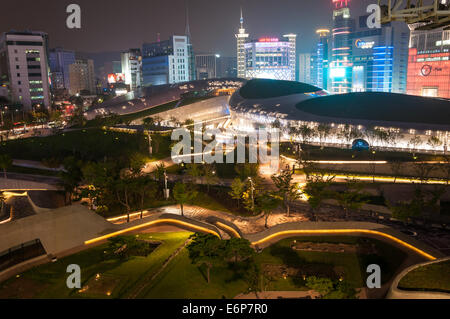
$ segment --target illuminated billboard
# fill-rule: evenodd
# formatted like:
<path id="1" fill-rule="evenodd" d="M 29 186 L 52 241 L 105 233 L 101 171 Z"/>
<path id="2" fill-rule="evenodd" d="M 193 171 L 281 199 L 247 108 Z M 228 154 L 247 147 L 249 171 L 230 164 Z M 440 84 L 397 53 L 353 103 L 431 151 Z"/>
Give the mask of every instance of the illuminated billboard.
<path id="1" fill-rule="evenodd" d="M 407 93 L 413 95 L 426 96 L 431 97 L 450 98 L 450 53 L 418 54 L 417 48 L 410 49 L 409 57 L 407 81 Z"/>
<path id="2" fill-rule="evenodd" d="M 110 73 L 112 74 L 108 74 L 108 82 L 109 84 L 118 83 L 124 83 L 125 81 L 125 74 L 123 73 Z"/>
<path id="3" fill-rule="evenodd" d="M 340 67 L 334 67 L 330 69 L 330 77 L 333 78 L 342 78 L 346 76 L 346 68 Z"/>

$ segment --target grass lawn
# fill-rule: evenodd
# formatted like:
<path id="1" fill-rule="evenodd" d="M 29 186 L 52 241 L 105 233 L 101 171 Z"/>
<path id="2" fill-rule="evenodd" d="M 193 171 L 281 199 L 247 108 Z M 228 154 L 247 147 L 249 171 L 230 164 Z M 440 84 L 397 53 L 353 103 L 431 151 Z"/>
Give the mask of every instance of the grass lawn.
<path id="1" fill-rule="evenodd" d="M 343 236 L 344 237 L 312 236 L 285 239 L 265 249 L 258 255 L 257 260 L 260 264 L 279 265 L 286 265 L 287 267 L 298 268 L 302 274 L 308 276 L 313 275 L 333 278 L 338 280 L 340 276 L 355 288 L 364 286 L 367 266 L 374 263 L 379 265 L 383 271 L 382 278 L 383 283 L 389 281 L 397 268 L 403 261 L 406 256 L 403 252 L 389 245 L 375 239 Z M 296 251 L 289 247 L 294 240 L 306 242 L 336 243 L 351 244 L 374 244 L 378 254 L 336 253 L 332 252 Z M 297 290 L 305 289 L 304 282 L 302 277 L 292 277 L 288 276 L 285 280 L 281 276 L 269 282 L 269 290 Z"/>
<path id="2" fill-rule="evenodd" d="M 174 233 L 155 233 L 139 234 L 140 239 L 158 241 L 162 243 L 151 253 L 146 257 L 135 256 L 125 261 L 117 259 L 104 260 L 103 255 L 107 244 L 101 245 L 61 259 L 54 263 L 50 263 L 36 267 L 24 273 L 18 278 L 12 278 L 0 285 L 0 298 L 21 298 L 25 297 L 32 298 L 119 298 L 126 297 L 139 280 L 148 275 L 157 271 L 168 257 L 190 236 L 190 232 L 176 232 Z M 81 287 L 88 285 L 92 288 L 81 293 L 76 289 L 68 289 L 66 285 L 66 267 L 70 264 L 78 264 L 81 268 Z M 100 274 L 99 283 L 94 285 L 96 274 Z M 111 294 L 107 295 L 108 290 Z"/>
<path id="3" fill-rule="evenodd" d="M 410 272 L 400 280 L 398 287 L 401 289 L 409 290 L 432 291 L 445 292 L 450 293 L 450 260 L 442 262 L 433 264 L 420 267 Z"/>
<path id="4" fill-rule="evenodd" d="M 359 161 L 364 160 L 387 161 L 400 161 L 411 162 L 414 160 L 412 154 L 407 152 L 383 151 L 376 151 L 375 155 L 368 151 L 355 151 L 351 149 L 332 147 L 325 147 L 321 150 L 320 146 L 308 145 L 301 145 L 304 152 L 309 160 L 342 160 L 349 161 L 354 160 Z M 295 148 L 291 143 L 282 143 L 280 146 L 280 154 L 294 158 L 297 156 L 294 154 Z M 418 160 L 429 161 L 435 161 L 442 160 L 441 156 L 429 154 L 416 154 Z"/>
<path id="5" fill-rule="evenodd" d="M 308 277 L 313 275 L 337 279 L 341 276 L 352 286 L 356 288 L 365 286 L 366 266 L 373 263 L 378 263 L 383 271 L 382 283 L 388 281 L 406 256 L 404 253 L 380 241 L 355 237 L 328 237 L 314 236 L 310 237 L 291 238 L 283 240 L 265 249 L 257 255 L 255 261 L 262 267 L 268 265 L 302 269 Z M 216 267 L 211 270 L 211 283 L 207 283 L 205 270 L 191 264 L 187 249 L 183 249 L 182 251 L 157 278 L 153 285 L 148 287 L 140 297 L 147 298 L 220 298 L 224 297 L 231 298 L 248 290 L 248 284 L 240 278 L 233 277 L 233 271 L 225 267 Z M 298 241 L 356 244 L 375 244 L 378 255 L 367 255 L 347 253 L 334 253 L 295 251 L 291 249 L 290 245 L 294 239 Z M 303 278 L 290 276 L 284 279 L 281 275 L 277 278 L 272 277 L 268 279 L 266 274 L 264 282 L 265 290 L 280 291 L 287 291 L 310 290 L 305 285 Z"/>
<path id="6" fill-rule="evenodd" d="M 212 269 L 210 276 L 211 281 L 208 285 L 206 278 L 206 271 L 192 264 L 189 258 L 187 249 L 183 249 L 180 253 L 168 266 L 155 281 L 156 282 L 138 297 L 149 298 L 168 298 L 181 299 L 185 298 L 194 299 L 219 299 L 223 297 L 232 298 L 246 290 L 248 286 L 243 280 L 232 280 L 233 276 L 233 272 L 225 267 L 217 267 Z"/>
<path id="7" fill-rule="evenodd" d="M 15 159 L 23 159 L 40 161 L 43 159 L 56 158 L 61 160 L 69 156 L 75 156 L 83 160 L 103 160 L 105 157 L 110 158 L 121 158 L 126 157 L 133 153 L 138 152 L 148 156 L 148 143 L 145 136 L 141 134 L 131 134 L 116 132 L 104 131 L 100 129 L 84 129 L 54 135 L 46 137 L 35 137 L 8 141 L 1 144 L 0 149 L 0 153 L 4 153 L 8 154 Z"/>

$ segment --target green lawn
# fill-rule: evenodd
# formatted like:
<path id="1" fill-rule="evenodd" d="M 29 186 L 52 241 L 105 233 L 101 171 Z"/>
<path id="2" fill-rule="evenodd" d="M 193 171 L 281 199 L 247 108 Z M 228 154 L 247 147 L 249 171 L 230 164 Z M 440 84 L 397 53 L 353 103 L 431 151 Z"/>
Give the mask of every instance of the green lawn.
<path id="1" fill-rule="evenodd" d="M 152 240 L 162 243 L 146 257 L 132 257 L 128 260 L 110 259 L 103 259 L 106 244 L 98 246 L 59 260 L 54 263 L 50 263 L 36 267 L 20 275 L 0 284 L 0 298 L 125 298 L 134 292 L 145 279 L 150 277 L 159 270 L 168 257 L 190 237 L 191 232 L 177 232 L 173 233 L 161 233 L 139 234 L 140 239 Z M 294 270 L 296 275 L 290 274 L 284 279 L 280 272 L 271 273 L 270 277 L 266 271 L 261 280 L 265 290 L 290 291 L 307 289 L 301 275 L 324 277 L 336 280 L 341 277 L 354 288 L 364 286 L 367 264 L 377 263 L 383 271 L 382 282 L 388 281 L 405 257 L 404 253 L 380 241 L 355 237 L 337 237 L 314 236 L 285 239 L 265 249 L 254 258 L 264 271 L 268 265 L 272 267 Z M 227 265 L 213 267 L 210 274 L 211 282 L 207 283 L 205 269 L 192 264 L 188 255 L 188 250 L 184 248 L 167 266 L 137 297 L 142 298 L 187 298 L 191 299 L 208 298 L 231 298 L 248 291 L 248 283 Z M 300 241 L 374 245 L 377 254 L 343 253 L 297 251 L 289 248 L 294 239 Z M 85 292 L 66 288 L 66 267 L 70 264 L 79 264 L 82 271 L 82 289 L 89 287 Z M 446 274 L 440 268 L 435 274 Z"/>
<path id="2" fill-rule="evenodd" d="M 98 129 L 84 129 L 54 135 L 46 137 L 35 137 L 4 142 L 0 145 L 0 153 L 4 153 L 8 154 L 15 159 L 23 159 L 40 161 L 43 159 L 56 158 L 61 160 L 69 156 L 74 156 L 86 161 L 91 160 L 102 160 L 106 157 L 111 159 L 127 157 L 130 154 L 138 152 L 148 156 L 148 143 L 145 136 L 141 134 L 133 134 L 105 131 Z"/>
<path id="3" fill-rule="evenodd" d="M 140 297 L 147 298 L 170 298 L 181 299 L 185 298 L 194 299 L 216 299 L 224 297 L 231 298 L 246 290 L 248 286 L 241 280 L 232 280 L 233 276 L 233 272 L 225 267 L 217 267 L 212 269 L 210 276 L 211 281 L 208 285 L 206 278 L 206 271 L 192 264 L 189 258 L 187 249 L 183 249 L 180 253 L 160 275 L 152 286 L 142 293 Z"/>
<path id="4" fill-rule="evenodd" d="M 404 253 L 382 242 L 372 239 L 366 239 L 355 237 L 330 237 L 315 236 L 311 237 L 292 238 L 283 240 L 265 249 L 257 255 L 255 261 L 262 266 L 268 264 L 303 269 L 307 275 L 330 276 L 334 279 L 338 279 L 340 275 L 352 286 L 356 288 L 365 286 L 366 270 L 367 265 L 374 263 L 379 264 L 383 270 L 382 283 L 390 280 L 394 272 L 406 257 Z M 248 285 L 240 278 L 233 278 L 233 272 L 226 267 L 216 267 L 211 270 L 211 281 L 208 285 L 206 278 L 206 271 L 190 263 L 188 252 L 185 248 L 161 274 L 152 286 L 142 293 L 141 298 L 220 298 L 224 297 L 230 298 L 247 291 Z M 298 241 L 342 243 L 353 244 L 367 242 L 375 245 L 379 255 L 363 255 L 347 253 L 331 253 L 294 251 L 289 246 L 295 238 Z M 285 279 L 280 276 L 279 278 L 264 279 L 265 290 L 285 291 L 308 290 L 301 277 L 289 277 Z"/>
<path id="5" fill-rule="evenodd" d="M 412 154 L 408 152 L 382 151 L 376 151 L 375 155 L 368 151 L 355 151 L 351 149 L 332 147 L 324 147 L 322 150 L 319 146 L 307 145 L 302 145 L 302 148 L 307 159 L 312 160 L 343 160 L 348 161 L 355 160 L 359 161 L 364 160 L 387 161 L 400 161 L 411 162 L 414 160 Z M 280 154 L 294 158 L 296 156 L 294 153 L 295 149 L 290 142 L 280 144 Z M 417 160 L 430 161 L 434 161 L 443 160 L 441 156 L 429 154 L 416 154 Z"/>
<path id="6" fill-rule="evenodd" d="M 407 275 L 402 278 L 398 285 L 400 289 L 411 290 L 437 291 L 450 293 L 450 260 L 438 263 L 435 263 L 421 267 L 411 271 Z"/>
<path id="7" fill-rule="evenodd" d="M 153 240 L 162 242 L 148 257 L 139 257 L 135 256 L 125 261 L 114 259 L 104 260 L 103 255 L 107 244 L 101 245 L 61 259 L 56 262 L 36 267 L 24 273 L 18 278 L 13 278 L 0 285 L 0 297 L 9 298 L 23 298 L 20 291 L 11 287 L 32 287 L 34 291 L 30 298 L 122 298 L 127 296 L 138 281 L 144 277 L 157 271 L 168 257 L 190 236 L 190 232 L 177 232 L 175 233 L 155 233 L 138 235 L 142 239 Z M 100 278 L 107 278 L 106 287 L 109 282 L 114 282 L 114 285 L 105 291 L 98 290 L 94 292 L 87 291 L 79 294 L 78 289 L 68 289 L 66 285 L 66 267 L 70 264 L 79 264 L 81 272 L 82 287 L 94 283 L 96 274 L 100 274 Z M 110 289 L 111 295 L 106 295 Z"/>
<path id="8" fill-rule="evenodd" d="M 389 280 L 406 257 L 405 253 L 383 242 L 373 239 L 367 238 L 353 237 L 311 236 L 285 239 L 263 250 L 257 259 L 260 264 L 271 264 L 279 265 L 283 264 L 289 267 L 298 268 L 306 276 L 311 275 L 310 270 L 316 271 L 316 276 L 331 277 L 338 280 L 340 276 L 355 288 L 364 286 L 366 275 L 366 269 L 369 264 L 378 264 L 383 271 L 382 278 L 383 283 Z M 367 255 L 352 253 L 314 252 L 292 250 L 290 246 L 293 240 L 307 242 L 336 243 L 353 244 L 374 244 L 378 253 L 377 255 L 372 254 Z M 287 277 L 287 279 L 280 278 L 270 283 L 271 289 L 276 290 L 295 290 L 304 289 L 302 278 L 293 278 Z"/>

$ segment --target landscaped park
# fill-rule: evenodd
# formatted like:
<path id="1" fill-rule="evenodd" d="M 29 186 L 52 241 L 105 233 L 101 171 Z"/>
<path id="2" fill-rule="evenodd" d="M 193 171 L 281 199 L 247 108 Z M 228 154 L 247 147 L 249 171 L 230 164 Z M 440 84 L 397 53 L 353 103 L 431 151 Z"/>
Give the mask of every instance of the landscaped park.
<path id="1" fill-rule="evenodd" d="M 75 254 L 60 259 L 55 262 L 35 267 L 0 284 L 0 298 L 210 298 L 233 298 L 239 295 L 246 295 L 252 298 L 266 291 L 293 291 L 304 292 L 306 297 L 312 291 L 325 298 L 356 298 L 360 288 L 365 287 L 366 269 L 367 265 L 377 262 L 383 269 L 383 283 L 388 282 L 406 258 L 406 254 L 400 250 L 383 242 L 374 239 L 357 237 L 295 237 L 281 240 L 256 253 L 244 239 L 221 240 L 211 235 L 204 235 L 183 231 L 170 232 L 143 232 L 114 237 L 108 241 Z M 69 289 L 66 285 L 66 267 L 70 264 L 78 264 L 81 268 L 81 289 Z"/>

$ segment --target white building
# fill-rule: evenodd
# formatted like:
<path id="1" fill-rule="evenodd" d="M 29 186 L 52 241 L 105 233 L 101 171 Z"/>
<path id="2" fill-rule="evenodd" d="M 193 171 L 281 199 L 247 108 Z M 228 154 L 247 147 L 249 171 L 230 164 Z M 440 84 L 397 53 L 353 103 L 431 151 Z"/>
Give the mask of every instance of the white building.
<path id="1" fill-rule="evenodd" d="M 152 43 L 144 43 L 143 48 L 142 68 L 143 80 L 143 85 L 158 85 L 185 82 L 191 81 L 190 60 L 190 49 L 187 36 L 179 36 L 173 35 L 169 40 Z"/>
<path id="2" fill-rule="evenodd" d="M 299 54 L 299 82 L 305 83 L 313 85 L 317 85 L 317 65 L 316 67 L 317 56 L 313 53 L 301 53 L 303 54 Z"/>
<path id="3" fill-rule="evenodd" d="M 0 40 L 0 75 L 2 82 L 6 84 L 9 90 L 9 96 L 12 102 L 23 104 L 24 110 L 31 110 L 33 106 L 43 106 L 47 108 L 50 106 L 49 73 L 49 69 L 47 51 L 47 34 L 42 32 L 17 32 L 13 31 L 4 33 Z"/>
<path id="4" fill-rule="evenodd" d="M 122 72 L 125 76 L 125 84 L 130 86 L 130 90 L 135 90 L 141 86 L 142 82 L 142 57 L 140 49 L 130 49 L 130 50 L 121 54 L 121 64 Z"/>
<path id="5" fill-rule="evenodd" d="M 246 76 L 246 58 L 245 45 L 249 36 L 249 34 L 247 34 L 243 25 L 243 21 L 242 8 L 241 9 L 240 25 L 239 32 L 235 36 L 237 40 L 237 77 L 240 78 L 245 78 Z"/>
<path id="6" fill-rule="evenodd" d="M 296 81 L 296 54 L 295 56 L 296 48 L 295 41 L 296 35 L 290 34 L 283 36 L 286 39 L 282 39 L 271 37 L 265 37 L 249 42 L 245 43 L 245 55 L 246 63 L 245 78 L 249 79 L 256 78 L 261 78 L 281 80 Z"/>

